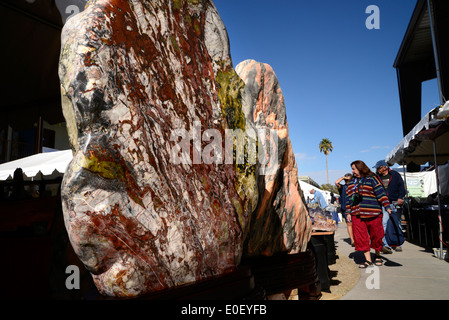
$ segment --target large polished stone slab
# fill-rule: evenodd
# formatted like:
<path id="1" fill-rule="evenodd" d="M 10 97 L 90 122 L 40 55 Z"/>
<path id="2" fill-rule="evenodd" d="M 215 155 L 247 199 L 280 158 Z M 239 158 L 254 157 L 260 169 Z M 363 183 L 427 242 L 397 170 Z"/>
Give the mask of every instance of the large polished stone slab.
<path id="1" fill-rule="evenodd" d="M 310 231 L 309 225 L 302 215 L 302 206 L 294 176 L 296 168 L 285 121 L 272 130 L 272 120 L 259 124 L 257 118 L 246 117 L 246 85 L 233 68 L 226 29 L 213 3 L 207 0 L 144 1 L 140 0 L 91 0 L 84 11 L 68 20 L 63 29 L 59 72 L 63 107 L 74 155 L 63 180 L 62 195 L 65 224 L 74 250 L 91 274 L 98 289 L 103 295 L 131 297 L 159 291 L 231 273 L 236 270 L 244 253 L 269 255 L 279 251 L 296 253 L 303 250 Z M 269 178 L 264 171 L 266 166 L 260 159 L 270 160 L 277 178 Z M 253 248 L 253 243 L 258 233 L 265 233 L 263 250 Z M 268 216 L 269 220 L 257 227 L 261 220 L 250 218 L 256 210 L 258 216 Z M 285 113 L 285 106 L 264 115 L 270 120 L 276 112 Z M 280 147 L 270 149 L 271 139 L 277 140 L 279 135 Z M 278 165 L 272 151 L 282 155 L 282 162 Z M 257 135 L 258 128 L 265 128 L 268 136 Z M 274 193 L 268 199 L 264 190 Z M 270 226 L 275 216 L 280 220 Z M 262 203 L 258 198 L 262 190 Z"/>

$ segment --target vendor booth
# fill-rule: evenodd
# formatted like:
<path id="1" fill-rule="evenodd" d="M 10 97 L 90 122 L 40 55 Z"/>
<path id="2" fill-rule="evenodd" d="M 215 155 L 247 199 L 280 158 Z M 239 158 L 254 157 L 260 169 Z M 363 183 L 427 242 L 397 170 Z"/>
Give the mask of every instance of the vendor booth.
<path id="1" fill-rule="evenodd" d="M 2 243 L 2 253 L 8 263 L 3 263 L 0 267 L 0 272 L 6 275 L 0 291 L 0 297 L 10 299 L 65 299 L 78 298 L 86 292 L 82 290 L 68 290 L 65 286 L 65 268 L 69 265 L 75 265 L 82 266 L 69 243 L 63 220 L 59 190 L 63 176 L 72 157 L 72 150 L 67 150 L 38 154 L 5 163 L 0 165 L 0 236 Z M 84 277 L 82 281 L 90 282 L 83 287 L 92 288 L 90 277 Z M 82 276 L 86 272 L 81 268 Z"/>
<path id="2" fill-rule="evenodd" d="M 412 197 L 405 207 L 409 206 L 409 223 L 412 239 L 427 247 L 432 246 L 442 249 L 447 244 L 448 236 L 447 182 L 440 179 L 443 175 L 447 178 L 447 166 L 443 166 L 449 159 L 449 128 L 448 123 L 449 105 L 446 100 L 449 96 L 449 44 L 448 40 L 449 24 L 449 2 L 445 0 L 417 0 L 415 8 L 393 65 L 397 73 L 402 122 L 404 138 L 385 159 L 391 166 L 395 163 L 406 166 L 412 172 L 420 171 L 420 166 L 429 162 L 434 166 L 435 184 L 436 192 L 426 198 Z M 434 108 L 422 118 L 422 82 L 437 79 L 441 107 Z"/>
<path id="3" fill-rule="evenodd" d="M 318 188 L 306 182 L 299 180 L 298 181 L 299 183 L 302 191 L 304 195 L 305 200 L 312 200 L 314 197 L 314 195 L 310 193 L 310 190 L 315 189 L 313 190 L 317 190 L 322 193 L 322 194 L 327 202 L 329 203 L 331 198 L 331 192 Z"/>
<path id="4" fill-rule="evenodd" d="M 388 165 L 400 164 L 404 166 L 413 163 L 417 165 L 423 165 L 429 162 L 435 166 L 431 172 L 403 173 L 404 182 L 407 186 L 408 196 L 406 203 L 410 233 L 409 238 L 423 246 L 443 249 L 449 241 L 449 193 L 447 181 L 449 167 L 447 163 L 449 159 L 449 120 L 442 112 L 447 105 L 433 109 L 405 136 L 386 158 Z"/>
<path id="5" fill-rule="evenodd" d="M 323 196 L 327 203 L 330 203 L 331 197 L 331 192 L 320 189 L 304 181 L 298 180 L 305 199 L 309 215 L 312 222 L 312 229 L 311 238 L 309 243 L 309 247 L 314 254 L 316 262 L 316 272 L 320 282 L 321 290 L 330 292 L 331 274 L 329 266 L 335 264 L 338 257 L 336 251 L 334 237 L 337 226 L 335 219 L 339 219 L 335 215 L 337 207 L 331 204 L 323 210 L 318 203 L 309 203 L 316 196 L 310 192 L 312 189 L 320 192 Z"/>

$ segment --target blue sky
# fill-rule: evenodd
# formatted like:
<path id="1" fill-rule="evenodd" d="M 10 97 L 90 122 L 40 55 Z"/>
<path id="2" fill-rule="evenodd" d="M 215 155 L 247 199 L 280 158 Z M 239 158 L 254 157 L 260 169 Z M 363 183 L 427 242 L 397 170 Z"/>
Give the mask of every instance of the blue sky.
<path id="1" fill-rule="evenodd" d="M 384 159 L 403 137 L 397 79 L 393 64 L 415 7 L 417 0 L 277 0 L 214 0 L 215 4 L 227 28 L 234 67 L 243 60 L 251 59 L 271 65 L 276 73 L 284 95 L 291 139 L 300 175 L 307 175 L 320 184 L 327 183 L 325 156 L 319 152 L 318 143 L 325 137 L 333 143 L 333 151 L 328 157 L 330 184 L 350 170 L 350 163 L 355 160 L 363 160 L 371 168 L 379 159 Z M 439 104 L 439 99 L 436 79 L 423 84 L 422 116 Z M 367 29 L 365 23 L 370 14 L 365 12 L 369 5 L 376 5 L 379 9 L 380 29 Z"/>

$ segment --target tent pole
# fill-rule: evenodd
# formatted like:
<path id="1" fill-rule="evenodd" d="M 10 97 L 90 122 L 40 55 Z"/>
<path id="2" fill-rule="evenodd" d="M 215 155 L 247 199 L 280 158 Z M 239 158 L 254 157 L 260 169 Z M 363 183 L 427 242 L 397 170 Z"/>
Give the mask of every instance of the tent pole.
<path id="1" fill-rule="evenodd" d="M 408 191 L 406 179 L 405 163 L 405 161 L 404 161 L 402 166 L 403 166 L 404 181 L 405 185 L 406 193 L 406 198 L 408 198 Z"/>
<path id="2" fill-rule="evenodd" d="M 403 213 L 405 218 L 404 208 L 407 208 L 408 212 L 410 226 L 409 226 L 408 230 L 411 230 L 411 209 L 408 202 L 408 192 L 406 175 L 405 164 L 407 162 L 403 161 L 402 163 L 404 179 L 404 185 L 406 192 L 404 199 L 405 205 L 403 205 Z M 410 240 L 412 239 L 412 235 L 407 234 Z"/>
<path id="3" fill-rule="evenodd" d="M 438 48 L 436 43 L 435 26 L 435 21 L 433 5 L 432 0 L 427 0 L 427 6 L 429 15 L 431 34 L 433 50 L 434 55 L 434 59 L 436 70 L 438 84 L 440 99 L 440 103 L 443 105 L 445 101 L 444 100 L 442 90 L 442 81 L 440 73 L 440 68 L 439 53 Z"/>
<path id="4" fill-rule="evenodd" d="M 35 147 L 34 154 L 42 153 L 43 132 L 43 118 L 40 116 L 39 115 L 37 122 L 36 135 L 34 149 Z"/>
<path id="5" fill-rule="evenodd" d="M 432 139 L 433 145 L 434 154 L 435 170 L 437 186 L 437 190 L 438 208 L 439 229 L 439 233 L 440 251 L 440 260 L 443 260 L 444 256 L 443 255 L 442 228 L 441 213 L 440 186 L 439 182 L 438 165 L 437 160 L 436 145 L 436 141 Z"/>

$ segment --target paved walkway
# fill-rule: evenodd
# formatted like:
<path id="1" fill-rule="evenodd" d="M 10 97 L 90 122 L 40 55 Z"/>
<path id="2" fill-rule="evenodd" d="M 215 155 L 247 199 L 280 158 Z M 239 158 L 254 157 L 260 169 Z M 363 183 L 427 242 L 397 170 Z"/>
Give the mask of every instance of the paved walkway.
<path id="1" fill-rule="evenodd" d="M 424 248 L 406 241 L 403 246 L 403 251 L 390 254 L 380 254 L 384 260 L 383 266 L 366 269 L 357 269 L 360 273 L 360 277 L 356 285 L 340 299 L 343 300 L 449 300 L 449 262 L 435 257 L 432 252 L 428 251 Z M 340 223 L 335 235 L 338 255 L 348 257 L 358 265 L 364 261 L 363 254 L 354 250 L 349 243 L 349 238 L 345 223 Z"/>

